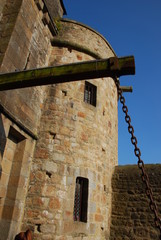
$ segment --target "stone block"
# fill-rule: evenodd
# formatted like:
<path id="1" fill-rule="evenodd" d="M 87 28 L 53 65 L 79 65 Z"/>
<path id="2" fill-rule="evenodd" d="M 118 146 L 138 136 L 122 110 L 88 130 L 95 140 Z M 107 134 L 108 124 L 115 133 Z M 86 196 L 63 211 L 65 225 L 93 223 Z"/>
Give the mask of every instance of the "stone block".
<path id="1" fill-rule="evenodd" d="M 0 182 L 2 186 L 6 186 L 7 188 L 8 182 L 9 175 L 5 173 L 2 171 Z"/>
<path id="2" fill-rule="evenodd" d="M 0 198 L 4 198 L 6 194 L 6 189 L 7 191 L 6 187 L 5 187 L 1 185 L 0 190 Z"/>
<path id="3" fill-rule="evenodd" d="M 53 162 L 49 161 L 48 161 L 44 163 L 43 162 L 42 169 L 43 170 L 53 173 L 56 173 L 57 171 L 57 164 Z"/>
<path id="4" fill-rule="evenodd" d="M 35 154 L 35 158 L 46 159 L 48 159 L 49 155 L 48 150 L 44 148 L 37 148 Z"/>
<path id="5" fill-rule="evenodd" d="M 10 160 L 8 161 L 9 160 L 5 158 L 2 162 L 2 169 L 4 173 L 9 174 L 11 170 L 12 164 L 12 162 Z M 11 152 L 11 156 L 10 154 L 11 158 L 13 158 L 12 151 Z"/>
<path id="6" fill-rule="evenodd" d="M 64 162 L 65 158 L 65 155 L 62 153 L 53 153 L 53 157 L 54 161 L 57 161 Z"/>
<path id="7" fill-rule="evenodd" d="M 56 230 L 56 226 L 53 224 L 43 224 L 40 226 L 40 230 L 42 233 L 53 234 L 54 234 Z"/>
<path id="8" fill-rule="evenodd" d="M 61 203 L 59 199 L 60 198 L 54 197 L 50 199 L 49 204 L 49 209 L 51 209 L 53 211 L 55 209 L 59 210 L 61 207 Z"/>
<path id="9" fill-rule="evenodd" d="M 95 214 L 95 221 L 98 222 L 103 222 L 104 219 L 102 215 L 100 214 Z"/>
<path id="10" fill-rule="evenodd" d="M 39 10 L 43 10 L 44 4 L 42 0 L 35 0 L 35 2 Z"/>
<path id="11" fill-rule="evenodd" d="M 89 212 L 91 213 L 95 213 L 96 211 L 96 203 L 95 202 L 91 202 L 89 206 Z"/>

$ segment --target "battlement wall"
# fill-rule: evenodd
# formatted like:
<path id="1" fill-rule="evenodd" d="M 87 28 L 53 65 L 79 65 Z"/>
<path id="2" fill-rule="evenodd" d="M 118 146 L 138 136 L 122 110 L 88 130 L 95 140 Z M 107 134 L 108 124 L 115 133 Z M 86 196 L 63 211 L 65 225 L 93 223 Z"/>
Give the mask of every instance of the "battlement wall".
<path id="1" fill-rule="evenodd" d="M 145 185 L 142 181 L 141 176 L 141 172 L 135 164 L 134 166 L 120 166 L 116 167 L 113 175 L 112 182 L 112 208 L 111 231 L 110 240 L 119 239 L 135 239 L 140 240 L 144 239 L 149 240 L 156 239 L 160 239 L 159 229 L 157 229 L 155 225 L 154 216 L 149 206 L 149 200 L 146 195 L 146 190 Z M 155 165 L 145 165 L 145 170 L 149 177 L 150 185 L 152 189 L 155 201 L 158 207 L 158 212 L 161 217 L 161 167 L 160 163 Z"/>

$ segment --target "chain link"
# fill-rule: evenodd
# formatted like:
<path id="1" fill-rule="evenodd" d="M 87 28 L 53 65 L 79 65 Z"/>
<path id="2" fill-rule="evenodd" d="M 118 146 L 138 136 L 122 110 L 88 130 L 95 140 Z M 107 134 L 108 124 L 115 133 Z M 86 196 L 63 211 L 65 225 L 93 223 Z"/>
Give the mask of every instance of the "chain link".
<path id="1" fill-rule="evenodd" d="M 119 97 L 122 105 L 122 109 L 125 115 L 125 120 L 128 125 L 128 131 L 131 135 L 131 143 L 133 144 L 134 148 L 134 152 L 136 156 L 138 159 L 138 168 L 141 170 L 142 174 L 142 181 L 145 183 L 146 187 L 146 194 L 150 201 L 149 205 L 151 210 L 154 214 L 154 221 L 156 226 L 160 231 L 160 240 L 161 240 L 161 218 L 159 218 L 158 209 L 156 203 L 155 203 L 152 190 L 150 186 L 149 178 L 145 170 L 144 163 L 142 159 L 141 158 L 141 152 L 137 145 L 137 139 L 134 134 L 134 129 L 132 125 L 131 124 L 131 119 L 128 113 L 128 109 L 125 103 L 125 97 L 123 96 L 123 92 L 120 87 L 120 81 L 116 78 L 115 77 L 115 81 L 117 88 Z"/>

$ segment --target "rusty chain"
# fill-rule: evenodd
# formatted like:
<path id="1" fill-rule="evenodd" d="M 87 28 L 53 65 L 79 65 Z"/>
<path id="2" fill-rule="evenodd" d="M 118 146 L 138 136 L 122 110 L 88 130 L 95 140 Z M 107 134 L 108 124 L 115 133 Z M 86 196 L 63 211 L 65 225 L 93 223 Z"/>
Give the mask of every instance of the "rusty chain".
<path id="1" fill-rule="evenodd" d="M 134 151 L 135 155 L 138 159 L 138 166 L 142 173 L 142 181 L 145 183 L 146 187 L 146 194 L 150 201 L 149 205 L 151 210 L 154 214 L 155 218 L 154 219 L 156 227 L 160 230 L 160 240 L 161 240 L 161 218 L 159 218 L 159 215 L 157 206 L 154 200 L 152 189 L 150 185 L 149 178 L 145 170 L 144 163 L 142 159 L 141 158 L 141 152 L 137 145 L 137 139 L 134 134 L 134 129 L 132 125 L 131 124 L 131 119 L 128 113 L 128 109 L 125 103 L 125 98 L 122 93 L 124 93 L 123 92 L 120 87 L 120 81 L 116 78 L 115 77 L 115 82 L 117 87 L 118 93 L 119 99 L 120 97 L 120 102 L 122 105 L 122 109 L 125 115 L 125 120 L 128 125 L 128 131 L 131 135 L 131 141 L 134 147 Z"/>

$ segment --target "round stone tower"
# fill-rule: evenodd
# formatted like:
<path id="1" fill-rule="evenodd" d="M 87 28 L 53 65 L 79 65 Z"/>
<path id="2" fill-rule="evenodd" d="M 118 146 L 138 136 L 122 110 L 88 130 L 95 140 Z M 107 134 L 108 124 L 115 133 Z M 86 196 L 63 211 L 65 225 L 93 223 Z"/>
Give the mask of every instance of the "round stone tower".
<path id="1" fill-rule="evenodd" d="M 117 154 L 118 150 L 118 124 L 117 101 L 117 90 L 114 80 L 110 78 L 94 79 L 53 85 L 48 87 L 47 96 L 42 112 L 41 122 L 39 132 L 39 137 L 36 147 L 31 172 L 31 177 L 29 190 L 26 202 L 26 208 L 24 218 L 24 227 L 30 227 L 34 232 L 35 239 L 57 239 L 62 240 L 83 239 L 85 240 L 108 239 L 110 226 L 111 204 L 111 177 L 113 172 L 113 168 L 117 165 L 118 158 Z M 92 29 L 80 23 L 64 19 L 56 24 L 59 31 L 58 36 L 53 37 L 49 62 L 51 66 L 56 65 L 113 57 L 115 54 L 108 42 L 98 33 Z"/>

